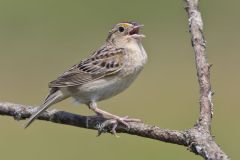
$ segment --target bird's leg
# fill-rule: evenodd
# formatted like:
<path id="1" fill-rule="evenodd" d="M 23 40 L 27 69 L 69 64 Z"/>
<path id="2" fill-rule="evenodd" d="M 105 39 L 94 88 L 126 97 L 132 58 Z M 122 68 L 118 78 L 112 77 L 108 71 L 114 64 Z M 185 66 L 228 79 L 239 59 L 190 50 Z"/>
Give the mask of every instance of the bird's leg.
<path id="1" fill-rule="evenodd" d="M 140 119 L 128 118 L 128 116 L 122 117 L 120 117 L 118 116 L 105 111 L 98 108 L 96 102 L 92 102 L 89 104 L 89 108 L 94 111 L 97 115 L 100 115 L 106 118 L 108 117 L 112 119 L 105 121 L 102 125 L 101 129 L 99 130 L 101 130 L 108 126 L 109 125 L 113 125 L 113 127 L 111 131 L 114 135 L 116 133 L 115 128 L 116 130 L 117 125 L 119 122 L 123 124 L 127 127 L 130 128 L 130 124 L 129 126 L 128 122 L 141 122 L 141 120 Z"/>

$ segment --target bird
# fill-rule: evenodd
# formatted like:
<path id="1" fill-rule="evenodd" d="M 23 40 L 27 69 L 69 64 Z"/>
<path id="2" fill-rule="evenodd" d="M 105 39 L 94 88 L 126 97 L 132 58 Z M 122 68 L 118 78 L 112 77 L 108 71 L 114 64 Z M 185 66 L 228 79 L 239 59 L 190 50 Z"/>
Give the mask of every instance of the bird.
<path id="1" fill-rule="evenodd" d="M 140 33 L 140 28 L 144 26 L 134 21 L 116 23 L 109 32 L 104 44 L 97 50 L 84 59 L 80 61 L 80 63 L 74 65 L 62 74 L 55 80 L 51 81 L 48 85 L 50 89 L 49 93 L 44 101 L 31 116 L 24 125 L 24 128 L 26 128 L 47 109 L 52 105 L 71 97 L 80 104 L 85 104 L 98 116 L 106 117 L 112 119 L 116 124 L 121 123 L 129 127 L 129 122 L 133 121 L 137 122 L 141 120 L 137 119 L 117 116 L 98 108 L 97 102 L 110 98 L 120 93 L 129 87 L 142 70 L 147 60 L 147 54 L 142 44 L 142 39 L 146 36 Z"/>

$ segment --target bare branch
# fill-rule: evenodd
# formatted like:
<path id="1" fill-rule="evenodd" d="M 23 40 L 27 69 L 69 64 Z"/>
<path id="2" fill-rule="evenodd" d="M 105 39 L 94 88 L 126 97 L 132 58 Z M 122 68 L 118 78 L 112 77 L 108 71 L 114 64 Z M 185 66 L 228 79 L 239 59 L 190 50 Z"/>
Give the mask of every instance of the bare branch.
<path id="1" fill-rule="evenodd" d="M 119 125 L 115 130 L 119 133 L 126 133 L 143 137 L 159 140 L 166 142 L 187 146 L 187 144 L 185 138 L 184 132 L 180 131 L 164 129 L 157 127 L 158 126 L 149 125 L 142 123 L 131 122 L 130 124 L 130 128 L 127 128 L 127 127 L 123 125 Z M 83 116 L 70 113 L 63 111 L 52 110 L 50 111 L 45 111 L 38 119 L 52 122 L 62 124 L 74 126 L 83 128 L 99 130 L 98 129 L 100 126 L 106 119 L 102 118 L 103 117 L 89 116 Z M 19 120 L 28 118 L 36 111 L 36 107 L 22 105 L 4 102 L 0 102 L 0 115 L 5 115 L 14 117 L 14 119 Z M 106 132 L 110 132 L 111 128 L 107 128 Z"/>
<path id="2" fill-rule="evenodd" d="M 210 80 L 210 65 L 208 64 L 205 51 L 206 47 L 206 42 L 203 35 L 203 24 L 201 16 L 201 14 L 199 11 L 198 4 L 198 0 L 186 0 L 187 4 L 186 10 L 188 14 L 189 20 L 189 31 L 191 34 L 192 38 L 191 42 L 195 53 L 195 57 L 196 65 L 198 80 L 200 88 L 200 113 L 199 122 L 198 122 L 202 127 L 206 127 L 209 131 L 211 128 L 211 115 L 212 107 L 211 96 L 212 96 Z"/>
<path id="3" fill-rule="evenodd" d="M 211 65 L 208 64 L 206 56 L 206 42 L 203 35 L 203 23 L 201 15 L 199 8 L 198 0 L 186 0 L 187 5 L 186 10 L 188 15 L 189 25 L 189 31 L 192 37 L 191 41 L 195 54 L 195 60 L 198 80 L 200 88 L 200 114 L 199 119 L 197 123 L 193 128 L 189 130 L 190 137 L 194 139 L 193 141 L 194 143 L 190 145 L 190 148 L 196 153 L 204 157 L 205 159 L 212 160 L 228 159 L 227 155 L 222 151 L 220 147 L 216 144 L 211 135 L 211 123 L 213 111 L 212 96 L 210 80 L 210 71 Z"/>

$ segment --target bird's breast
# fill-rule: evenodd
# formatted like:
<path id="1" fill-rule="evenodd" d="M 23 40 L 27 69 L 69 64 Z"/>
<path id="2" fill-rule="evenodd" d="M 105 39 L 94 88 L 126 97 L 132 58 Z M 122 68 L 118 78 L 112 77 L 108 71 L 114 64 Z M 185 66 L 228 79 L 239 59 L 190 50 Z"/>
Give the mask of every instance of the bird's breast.
<path id="1" fill-rule="evenodd" d="M 75 91 L 74 98 L 81 103 L 88 103 L 92 101 L 98 101 L 106 99 L 116 95 L 123 91 L 130 86 L 130 85 L 136 78 L 142 69 L 147 60 L 147 56 L 145 51 L 141 44 L 135 44 L 137 43 L 133 44 L 129 44 L 125 49 L 126 51 L 126 57 L 123 68 L 116 74 L 104 77 L 104 78 L 93 81 L 80 86 Z"/>
<path id="2" fill-rule="evenodd" d="M 125 65 L 122 71 L 123 73 L 124 71 L 125 75 L 127 74 L 134 74 L 139 73 L 142 69 L 144 65 L 147 61 L 147 56 L 146 52 L 141 43 L 131 43 L 125 48 L 127 56 L 126 58 Z"/>

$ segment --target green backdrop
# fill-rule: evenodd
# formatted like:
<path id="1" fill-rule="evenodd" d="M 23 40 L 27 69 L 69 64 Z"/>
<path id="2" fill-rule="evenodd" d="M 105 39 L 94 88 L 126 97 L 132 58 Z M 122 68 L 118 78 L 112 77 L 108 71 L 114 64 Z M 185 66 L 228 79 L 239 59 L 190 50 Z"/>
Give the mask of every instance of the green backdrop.
<path id="1" fill-rule="evenodd" d="M 144 40 L 144 45 L 149 57 L 149 61 L 141 75 L 127 91 L 111 99 L 101 102 L 98 106 L 108 111 L 122 116 L 127 115 L 141 119 L 145 122 L 166 128 L 183 130 L 192 126 L 197 119 L 199 110 L 198 98 L 199 93 L 196 75 L 193 51 L 191 47 L 186 14 L 183 8 L 184 2 L 180 0 L 164 1 L 155 0 L 141 1 L 112 0 L 92 1 L 71 0 L 67 1 L 59 0 L 0 0 L 0 100 L 23 104 L 27 104 L 36 106 L 40 104 L 48 92 L 47 83 L 55 78 L 70 66 L 78 62 L 103 44 L 109 29 L 116 23 L 121 21 L 134 20 L 146 25 L 142 31 L 147 36 Z M 112 159 L 116 160 L 129 159 L 145 160 L 166 159 L 182 160 L 191 159 L 202 159 L 191 153 L 184 147 L 129 135 L 121 134 L 119 138 L 106 134 L 96 138 L 96 131 L 38 121 L 25 130 L 21 127 L 23 121 L 18 122 L 9 117 L 0 116 L 0 158 L 6 160 L 37 160 L 50 159 L 54 160 L 77 159 Z M 201 1 L 200 6 L 204 22 L 204 31 L 207 42 L 207 50 L 209 62 L 213 64 L 211 75 L 212 87 L 215 92 L 214 99 L 214 118 L 212 126 L 213 134 L 224 151 L 229 154 L 232 159 L 240 159 L 238 147 L 240 131 L 239 124 L 239 83 L 240 79 L 239 68 L 240 49 L 239 40 L 240 32 L 239 9 L 240 1 L 234 0 L 230 2 L 219 0 L 217 1 Z M 67 100 L 52 107 L 59 109 L 80 114 L 88 115 L 92 114 L 85 105 L 78 106 Z"/>

